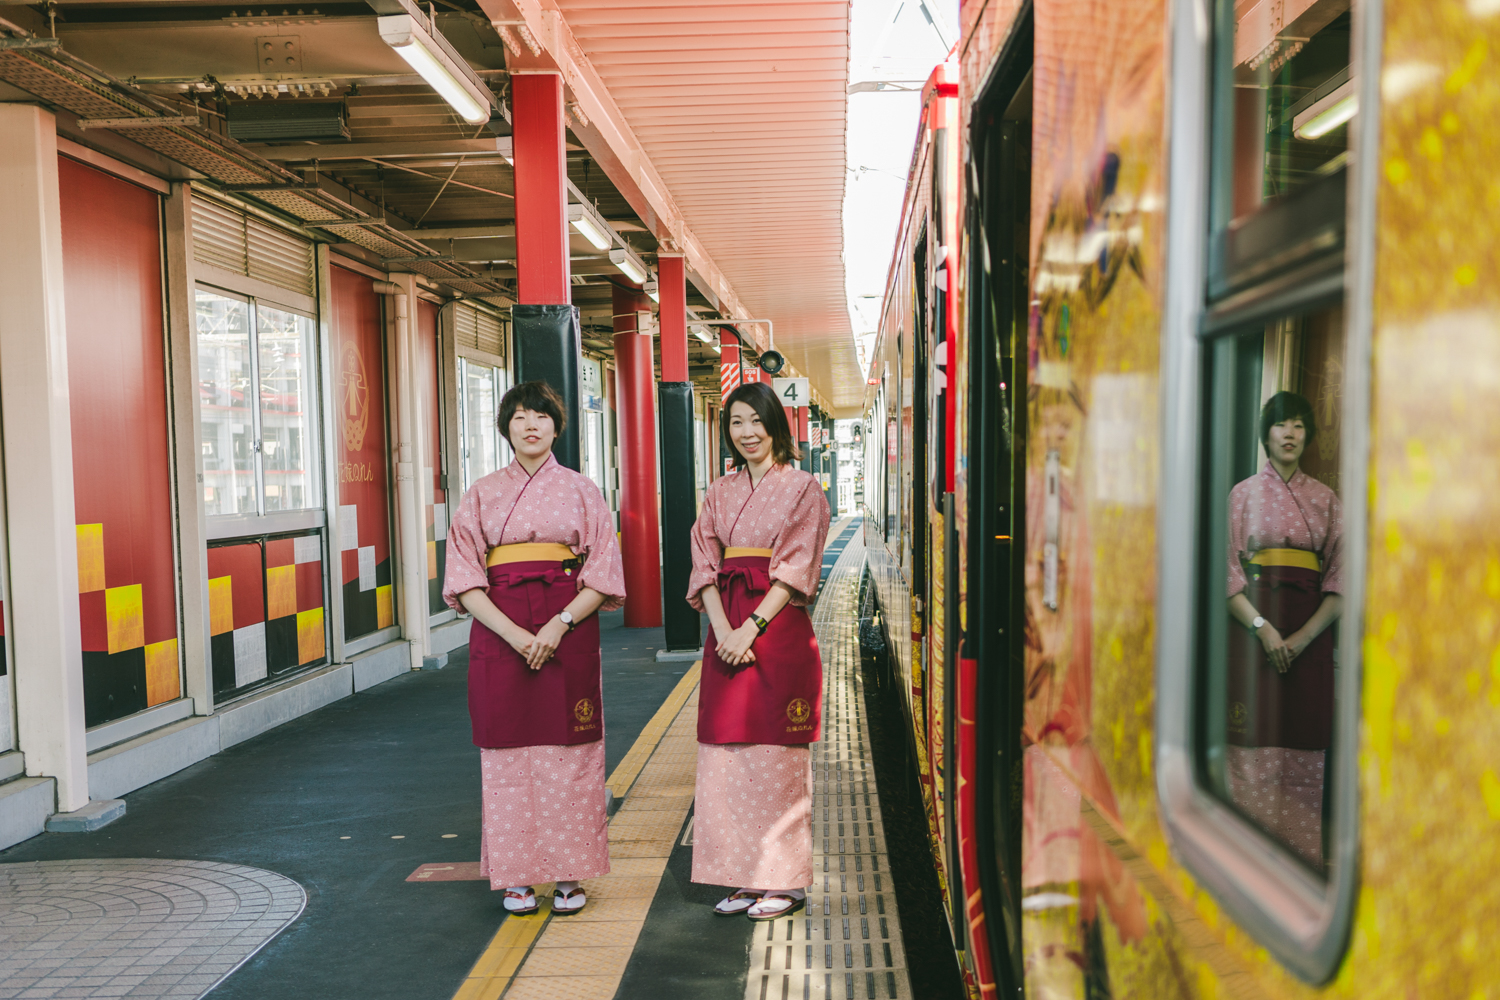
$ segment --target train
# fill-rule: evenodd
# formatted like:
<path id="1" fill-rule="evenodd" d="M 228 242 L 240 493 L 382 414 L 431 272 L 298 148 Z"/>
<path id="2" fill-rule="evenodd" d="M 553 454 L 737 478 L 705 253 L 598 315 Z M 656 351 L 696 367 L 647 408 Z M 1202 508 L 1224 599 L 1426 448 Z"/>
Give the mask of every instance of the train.
<path id="1" fill-rule="evenodd" d="M 1475 999 L 1500 995 L 1495 934 L 1500 921 L 1500 487 L 1500 186 L 1492 159 L 1500 123 L 1500 6 L 1480 0 L 978 0 L 962 4 L 960 42 L 929 78 L 865 390 L 863 531 L 874 643 L 900 702 L 957 960 L 972 997 Z"/>

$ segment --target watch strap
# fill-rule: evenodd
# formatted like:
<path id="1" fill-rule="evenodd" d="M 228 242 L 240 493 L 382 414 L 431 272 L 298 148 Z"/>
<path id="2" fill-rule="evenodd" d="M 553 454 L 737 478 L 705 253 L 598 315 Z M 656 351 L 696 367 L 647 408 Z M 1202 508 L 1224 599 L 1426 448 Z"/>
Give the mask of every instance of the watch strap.
<path id="1" fill-rule="evenodd" d="M 761 616 L 755 614 L 751 614 L 748 619 L 756 625 L 759 634 L 764 635 L 769 625 L 769 621 Z"/>

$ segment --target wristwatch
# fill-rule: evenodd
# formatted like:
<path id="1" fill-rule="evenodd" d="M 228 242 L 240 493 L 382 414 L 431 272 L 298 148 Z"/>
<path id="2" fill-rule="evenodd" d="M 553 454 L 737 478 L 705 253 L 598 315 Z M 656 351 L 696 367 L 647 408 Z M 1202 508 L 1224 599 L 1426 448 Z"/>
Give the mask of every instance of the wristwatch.
<path id="1" fill-rule="evenodd" d="M 565 609 L 559 613 L 558 617 L 565 625 L 570 632 L 574 629 L 576 623 L 574 618 L 570 612 Z"/>
<path id="2" fill-rule="evenodd" d="M 764 635 L 769 625 L 769 621 L 761 616 L 752 613 L 749 618 L 756 626 L 760 635 Z"/>
<path id="3" fill-rule="evenodd" d="M 1252 631 L 1257 631 L 1268 623 L 1264 617 L 1257 615 L 1252 622 Z"/>

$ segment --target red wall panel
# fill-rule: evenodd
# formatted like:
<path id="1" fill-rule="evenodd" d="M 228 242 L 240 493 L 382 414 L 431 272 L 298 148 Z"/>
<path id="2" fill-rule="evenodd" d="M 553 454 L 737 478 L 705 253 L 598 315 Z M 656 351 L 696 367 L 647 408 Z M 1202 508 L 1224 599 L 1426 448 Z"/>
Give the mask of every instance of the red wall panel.
<path id="1" fill-rule="evenodd" d="M 62 156 L 59 165 L 76 511 L 77 524 L 103 524 L 105 586 L 141 585 L 145 644 L 175 638 L 177 630 L 163 318 L 159 199 L 156 194 Z"/>
<path id="2" fill-rule="evenodd" d="M 387 434 L 380 297 L 375 293 L 371 279 L 336 266 L 332 270 L 332 327 L 335 353 L 334 391 L 337 402 L 338 423 L 331 430 L 338 442 L 338 503 L 358 506 L 358 545 L 374 547 L 376 563 L 386 562 L 390 556 L 390 524 L 387 465 Z M 359 575 L 353 551 L 345 553 L 342 583 L 348 583 Z"/>

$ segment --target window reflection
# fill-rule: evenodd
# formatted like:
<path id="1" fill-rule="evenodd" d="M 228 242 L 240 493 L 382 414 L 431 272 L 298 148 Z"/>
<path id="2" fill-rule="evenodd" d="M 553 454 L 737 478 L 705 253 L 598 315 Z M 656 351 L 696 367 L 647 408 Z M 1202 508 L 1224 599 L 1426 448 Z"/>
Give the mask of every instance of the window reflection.
<path id="1" fill-rule="evenodd" d="M 1342 307 L 1274 322 L 1252 334 L 1219 338 L 1213 346 L 1214 425 L 1210 433 L 1216 532 L 1223 543 L 1208 571 L 1208 581 L 1224 601 L 1209 627 L 1209 771 L 1217 791 L 1317 872 L 1325 869 L 1328 754 L 1333 742 L 1335 683 L 1343 584 L 1343 535 L 1339 464 L 1343 339 Z"/>
<path id="2" fill-rule="evenodd" d="M 460 407 L 463 442 L 463 470 L 465 491 L 480 477 L 495 471 L 509 461 L 509 449 L 496 428 L 499 400 L 506 388 L 504 372 L 500 369 L 460 357 Z"/>
<path id="3" fill-rule="evenodd" d="M 255 513 L 254 482 L 254 415 L 251 405 L 253 379 L 251 365 L 248 302 L 200 289 L 196 297 L 196 311 L 201 421 L 200 440 L 204 469 L 204 501 L 207 515 Z"/>
<path id="4" fill-rule="evenodd" d="M 1343 168 L 1348 156 L 1348 123 L 1358 109 L 1350 67 L 1350 0 L 1232 0 L 1233 34 L 1232 76 L 1233 168 L 1230 218 L 1238 220 L 1256 211 L 1262 203 Z"/>
<path id="5" fill-rule="evenodd" d="M 314 325 L 310 318 L 258 303 L 256 311 L 261 410 L 265 511 L 297 510 L 317 505 L 317 454 L 313 419 Z"/>

